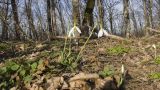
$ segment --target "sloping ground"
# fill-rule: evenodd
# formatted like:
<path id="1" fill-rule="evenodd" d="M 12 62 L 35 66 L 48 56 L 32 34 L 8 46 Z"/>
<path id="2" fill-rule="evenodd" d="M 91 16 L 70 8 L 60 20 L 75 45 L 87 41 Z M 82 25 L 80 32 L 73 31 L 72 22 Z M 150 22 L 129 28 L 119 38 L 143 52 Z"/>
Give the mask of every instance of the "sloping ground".
<path id="1" fill-rule="evenodd" d="M 0 84 L 0 88 L 8 89 L 11 88 L 16 90 L 18 88 L 24 90 L 24 89 L 37 90 L 54 90 L 57 88 L 67 90 L 77 90 L 77 88 L 81 88 L 78 90 L 97 90 L 101 89 L 108 90 L 118 90 L 123 88 L 117 87 L 121 77 L 121 68 L 123 64 L 125 70 L 127 70 L 127 72 L 124 78 L 125 78 L 123 85 L 126 90 L 160 90 L 160 82 L 159 84 L 160 74 L 157 72 L 160 72 L 160 56 L 159 58 L 160 52 L 160 36 L 156 35 L 158 36 L 148 38 L 140 39 L 131 39 L 127 41 L 118 40 L 114 40 L 109 38 L 103 38 L 90 40 L 82 52 L 80 60 L 76 58 L 81 48 L 83 48 L 83 44 L 79 46 L 72 46 L 71 50 L 67 47 L 71 46 L 66 42 L 66 49 L 63 49 L 65 45 L 63 41 L 57 41 L 33 44 L 29 43 L 25 44 L 21 43 L 13 43 L 20 46 L 12 46 L 15 47 L 5 52 L 3 44 L 3 49 L 0 54 L 3 61 L 0 65 L 1 69 Z"/>
<path id="2" fill-rule="evenodd" d="M 128 41 L 130 42 L 125 42 L 113 40 L 105 39 L 101 39 L 93 41 L 92 42 L 91 44 L 94 44 L 93 47 L 89 47 L 93 45 L 88 45 L 83 57 L 84 59 L 85 57 L 86 61 L 94 67 L 88 70 L 93 70 L 93 72 L 101 71 L 104 67 L 108 65 L 112 65 L 116 70 L 118 72 L 120 72 L 121 66 L 123 62 L 124 65 L 126 70 L 127 68 L 129 76 L 129 79 L 128 77 L 125 83 L 126 83 L 126 90 L 159 90 L 160 88 L 159 80 L 153 80 L 154 77 L 155 79 L 155 75 L 150 76 L 150 74 L 160 71 L 160 65 L 156 64 L 154 59 L 160 55 L 159 44 L 160 46 L 160 41 L 159 37 L 157 37 L 155 38 L 150 40 L 149 38 L 145 40 L 146 39 L 132 40 Z M 126 48 L 127 48 L 131 49 L 126 53 L 123 53 L 119 55 L 112 55 L 118 53 L 116 52 L 111 55 L 107 54 L 110 51 L 107 51 L 107 49 L 112 47 L 116 47 L 117 45 L 121 45 Z M 155 44 L 156 48 L 155 50 L 154 46 Z M 116 48 L 112 48 L 113 50 Z M 93 64 L 97 63 L 96 64 L 96 65 Z M 86 67 L 84 68 L 89 68 L 87 67 Z"/>

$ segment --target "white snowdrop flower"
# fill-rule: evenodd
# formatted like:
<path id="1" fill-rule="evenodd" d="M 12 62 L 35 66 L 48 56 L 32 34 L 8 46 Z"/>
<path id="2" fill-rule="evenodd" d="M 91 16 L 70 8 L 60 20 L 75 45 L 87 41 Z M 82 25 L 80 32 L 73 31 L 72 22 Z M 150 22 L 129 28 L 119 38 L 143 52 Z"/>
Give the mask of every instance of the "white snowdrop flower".
<path id="1" fill-rule="evenodd" d="M 98 38 L 104 36 L 102 35 L 108 36 L 109 35 L 107 31 L 105 29 L 101 28 L 98 33 Z"/>
<path id="2" fill-rule="evenodd" d="M 71 36 L 76 37 L 75 34 L 75 32 L 77 32 L 81 34 L 81 30 L 76 26 L 75 26 L 72 28 L 71 29 L 69 32 L 68 37 L 73 37 Z"/>
<path id="3" fill-rule="evenodd" d="M 122 63 L 121 71 L 123 75 L 124 72 L 124 65 Z"/>
<path id="4" fill-rule="evenodd" d="M 151 46 L 155 49 L 156 49 L 156 45 L 154 44 Z"/>

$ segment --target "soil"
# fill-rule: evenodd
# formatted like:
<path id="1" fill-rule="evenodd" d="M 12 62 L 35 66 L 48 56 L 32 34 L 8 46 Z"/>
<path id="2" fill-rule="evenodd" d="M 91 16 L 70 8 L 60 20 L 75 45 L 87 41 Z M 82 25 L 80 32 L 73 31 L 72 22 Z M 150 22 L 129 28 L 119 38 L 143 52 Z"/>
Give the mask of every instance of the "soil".
<path id="1" fill-rule="evenodd" d="M 69 71 L 63 71 L 59 70 L 59 73 L 55 72 L 51 73 L 49 72 L 50 74 L 54 74 L 50 76 L 59 77 L 66 75 L 70 78 L 77 74 L 81 72 L 86 73 L 96 73 L 98 74 L 101 70 L 102 72 L 104 68 L 111 65 L 114 69 L 114 75 L 115 77 L 121 74 L 121 67 L 123 63 L 125 69 L 127 72 L 124 83 L 124 89 L 129 90 L 160 90 L 160 83 L 159 79 L 154 79 L 150 77 L 150 74 L 157 72 L 160 72 L 160 65 L 155 63 L 155 58 L 160 55 L 160 36 L 156 35 L 158 36 L 136 39 L 130 39 L 126 41 L 124 40 L 118 40 L 104 37 L 96 39 L 89 40 L 81 55 L 81 59 L 79 67 L 75 72 Z M 58 44 L 58 42 L 46 42 L 42 44 L 42 48 L 38 43 L 36 49 L 31 48 L 26 51 L 24 50 L 15 51 L 19 54 L 23 52 L 23 54 L 21 55 L 14 55 L 10 56 L 9 54 L 5 54 L 8 56 L 4 56 L 5 52 L 1 52 L 1 56 L 5 57 L 1 63 L 1 65 L 3 64 L 6 59 L 28 58 L 32 55 L 34 54 L 35 56 L 42 52 L 46 51 L 50 51 L 53 50 L 58 51 L 65 46 L 63 45 L 65 44 Z M 128 52 L 119 54 L 118 55 L 110 54 L 107 50 L 107 49 L 118 45 L 121 45 L 125 47 L 130 49 Z M 83 49 L 83 46 L 84 42 L 77 46 L 72 46 L 72 50 L 76 52 L 79 52 L 82 47 Z M 49 60 L 49 64 L 50 66 L 55 65 L 54 69 L 56 66 L 56 62 L 51 60 L 59 60 L 57 59 L 52 59 L 45 57 L 41 57 Z M 45 76 L 45 74 L 49 74 L 44 72 L 41 76 Z M 59 41 L 63 43 L 65 42 L 61 41 Z M 51 43 L 53 44 L 51 47 Z M 32 46 L 27 46 L 30 47 Z M 55 57 L 58 58 L 60 57 Z M 55 61 L 58 62 L 60 61 Z"/>

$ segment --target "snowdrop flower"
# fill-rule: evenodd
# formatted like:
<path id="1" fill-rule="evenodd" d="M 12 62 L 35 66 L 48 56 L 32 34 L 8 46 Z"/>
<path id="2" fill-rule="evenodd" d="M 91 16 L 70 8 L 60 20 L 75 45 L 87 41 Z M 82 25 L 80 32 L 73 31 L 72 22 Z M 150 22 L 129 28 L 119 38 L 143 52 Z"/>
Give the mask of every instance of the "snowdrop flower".
<path id="1" fill-rule="evenodd" d="M 75 26 L 72 28 L 71 29 L 69 32 L 68 37 L 76 37 L 75 33 L 79 32 L 77 33 L 81 34 L 81 30 L 76 26 Z"/>
<path id="2" fill-rule="evenodd" d="M 151 46 L 155 49 L 156 49 L 156 45 L 154 44 Z"/>
<path id="3" fill-rule="evenodd" d="M 121 71 L 123 75 L 124 72 L 124 65 L 122 63 Z"/>
<path id="4" fill-rule="evenodd" d="M 105 29 L 101 28 L 98 33 L 98 38 L 102 37 L 103 35 L 108 36 L 109 35 L 107 31 Z"/>

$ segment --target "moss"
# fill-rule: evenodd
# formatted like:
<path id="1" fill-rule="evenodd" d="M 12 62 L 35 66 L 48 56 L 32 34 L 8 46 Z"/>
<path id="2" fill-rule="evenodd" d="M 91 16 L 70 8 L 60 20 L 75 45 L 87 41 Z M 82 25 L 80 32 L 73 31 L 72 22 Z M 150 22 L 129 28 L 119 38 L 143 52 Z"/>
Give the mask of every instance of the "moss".
<path id="1" fill-rule="evenodd" d="M 114 75 L 114 68 L 111 66 L 107 66 L 106 68 L 105 66 L 103 70 L 99 72 L 99 75 L 103 77 L 103 78 Z"/>
<path id="2" fill-rule="evenodd" d="M 160 79 L 160 72 L 155 72 L 157 73 L 153 73 L 149 75 L 149 78 L 154 79 Z"/>
<path id="3" fill-rule="evenodd" d="M 113 55 L 121 55 L 125 53 L 128 53 L 130 50 L 130 48 L 125 47 L 122 45 L 116 45 L 118 46 L 114 46 L 110 48 L 108 48 L 106 52 L 108 53 L 106 54 Z"/>
<path id="4" fill-rule="evenodd" d="M 155 59 L 155 63 L 158 64 L 160 64 L 160 56 L 157 56 Z"/>
<path id="5" fill-rule="evenodd" d="M 10 49 L 10 46 L 8 44 L 0 43 L 0 51 L 6 51 Z"/>

